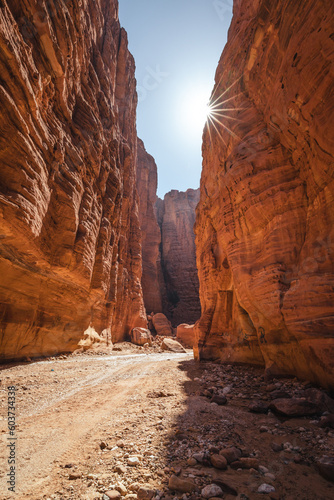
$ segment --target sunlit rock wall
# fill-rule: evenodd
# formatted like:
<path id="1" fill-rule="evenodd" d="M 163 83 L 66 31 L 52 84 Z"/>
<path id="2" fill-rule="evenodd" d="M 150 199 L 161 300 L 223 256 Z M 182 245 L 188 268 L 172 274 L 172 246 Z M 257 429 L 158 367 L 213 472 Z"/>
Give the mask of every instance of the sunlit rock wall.
<path id="1" fill-rule="evenodd" d="M 16 358 L 73 350 L 90 322 L 98 332 L 110 326 L 114 340 L 122 339 L 133 326 L 147 326 L 141 290 L 141 251 L 136 188 L 136 96 L 133 59 L 128 50 L 126 32 L 120 28 L 118 17 L 118 2 L 114 0 L 38 2 L 25 0 L 3 1 L 0 5 L 0 253 L 0 311 L 1 325 L 0 350 L 2 359 Z"/>
<path id="2" fill-rule="evenodd" d="M 203 166 L 200 203 L 197 210 L 196 235 L 202 316 L 196 327 L 199 357 L 228 361 L 264 364 L 270 374 L 292 374 L 334 388 L 334 141 L 333 134 L 334 112 L 334 3 L 328 0 L 306 0 L 300 3 L 293 0 L 235 0 L 234 15 L 227 43 L 218 66 L 211 102 L 215 113 L 209 128 L 205 129 L 203 145 Z"/>

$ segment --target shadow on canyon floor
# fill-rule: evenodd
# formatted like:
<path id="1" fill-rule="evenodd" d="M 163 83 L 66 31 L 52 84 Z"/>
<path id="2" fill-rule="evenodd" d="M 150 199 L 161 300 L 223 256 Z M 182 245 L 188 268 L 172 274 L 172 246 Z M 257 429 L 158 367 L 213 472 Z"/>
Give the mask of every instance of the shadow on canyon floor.
<path id="1" fill-rule="evenodd" d="M 328 500 L 334 493 L 334 485 L 321 477 L 315 467 L 315 460 L 334 449 L 334 434 L 317 427 L 317 419 L 304 417 L 289 419 L 275 416 L 272 412 L 265 414 L 257 414 L 249 412 L 249 404 L 254 401 L 261 401 L 265 404 L 270 401 L 269 390 L 285 391 L 293 395 L 304 389 L 303 384 L 295 379 L 275 380 L 269 384 L 264 381 L 263 369 L 253 367 L 221 365 L 208 362 L 197 363 L 193 361 L 180 361 L 178 368 L 187 374 L 188 380 L 183 384 L 186 398 L 184 411 L 178 416 L 166 450 L 166 462 L 171 471 L 188 480 L 195 481 L 200 491 L 204 487 L 212 483 L 219 485 L 223 491 L 224 498 L 263 499 L 263 495 L 257 491 L 264 484 L 272 485 L 276 490 L 269 494 L 269 498 L 284 500 Z M 211 466 L 210 456 L 215 455 L 215 460 L 219 463 L 217 456 L 221 450 L 235 448 L 240 450 L 241 460 L 228 465 L 227 470 L 220 470 Z M 220 404 L 219 396 L 226 395 L 227 403 L 223 405 L 212 402 L 213 396 Z"/>

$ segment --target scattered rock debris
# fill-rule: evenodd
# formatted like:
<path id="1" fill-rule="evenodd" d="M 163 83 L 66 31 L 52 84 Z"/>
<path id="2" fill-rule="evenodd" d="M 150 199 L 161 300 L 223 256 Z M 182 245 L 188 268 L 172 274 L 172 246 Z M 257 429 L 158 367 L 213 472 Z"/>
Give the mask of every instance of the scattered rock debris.
<path id="1" fill-rule="evenodd" d="M 43 421 L 48 427 L 44 434 L 55 435 L 58 420 L 65 423 L 69 411 L 88 428 L 62 452 L 55 456 L 43 484 L 43 493 L 31 487 L 29 495 L 21 498 L 63 500 L 120 500 L 194 500 L 214 498 L 259 500 L 265 498 L 276 500 L 327 500 L 334 496 L 333 468 L 334 435 L 331 424 L 332 399 L 323 391 L 308 387 L 295 379 L 273 380 L 269 385 L 264 379 L 262 371 L 255 368 L 194 362 L 189 354 L 157 353 L 152 346 L 150 356 L 138 356 L 144 348 L 123 343 L 120 357 L 84 354 L 4 369 L 2 373 L 5 384 L 15 382 L 18 391 L 22 426 L 28 434 L 28 416 L 44 396 L 50 399 L 49 411 L 43 416 L 43 405 L 35 415 L 36 425 Z M 108 379 L 108 367 L 111 362 L 115 368 Z M 274 399 L 278 391 L 288 397 Z M 24 456 L 25 442 L 20 445 Z M 286 417 L 291 412 L 299 417 Z M 50 378 L 51 365 L 55 371 Z M 79 391 L 73 395 L 75 385 Z M 55 397 L 61 395 L 62 403 Z"/>

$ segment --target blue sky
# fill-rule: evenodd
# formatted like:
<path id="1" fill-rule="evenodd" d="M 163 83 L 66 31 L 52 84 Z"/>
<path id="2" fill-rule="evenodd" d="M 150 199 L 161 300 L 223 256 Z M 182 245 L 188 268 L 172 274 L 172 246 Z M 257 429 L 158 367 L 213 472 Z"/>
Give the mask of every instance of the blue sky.
<path id="1" fill-rule="evenodd" d="M 202 131 L 205 123 L 205 104 L 209 100 L 219 59 L 227 39 L 227 33 L 232 15 L 232 0 L 119 0 L 119 17 L 122 26 L 127 30 L 130 50 L 135 57 L 138 98 L 137 123 L 138 136 L 144 141 L 147 151 L 154 156 L 158 167 L 158 195 L 162 197 L 172 189 L 184 190 L 199 187 L 202 161 L 201 152 Z"/>

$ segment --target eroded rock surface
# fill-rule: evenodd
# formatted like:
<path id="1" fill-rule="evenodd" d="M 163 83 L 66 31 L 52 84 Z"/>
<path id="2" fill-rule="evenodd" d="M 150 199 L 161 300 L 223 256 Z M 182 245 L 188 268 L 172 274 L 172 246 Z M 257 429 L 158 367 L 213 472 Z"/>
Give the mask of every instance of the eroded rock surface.
<path id="1" fill-rule="evenodd" d="M 195 210 L 198 203 L 200 194 L 199 190 L 188 189 L 185 193 L 173 190 L 165 195 L 164 200 L 157 199 L 157 212 L 158 220 L 161 230 L 161 264 L 164 283 L 161 288 L 162 292 L 163 311 L 175 327 L 182 323 L 193 323 L 199 319 L 200 315 L 199 285 L 197 272 L 194 228 L 195 218 Z"/>
<path id="2" fill-rule="evenodd" d="M 0 222 L 1 226 L 0 275 L 1 357 L 7 359 L 73 350 L 90 322 L 98 332 L 112 326 L 113 340 L 119 340 L 135 326 L 146 327 L 146 319 L 141 290 L 141 251 L 136 190 L 136 96 L 133 59 L 127 48 L 127 35 L 118 23 L 118 4 L 116 0 L 58 2 L 53 4 L 23 0 L 11 2 L 2 1 L 0 8 L 0 110 Z"/>
<path id="3" fill-rule="evenodd" d="M 153 312 L 162 312 L 162 301 L 161 296 L 163 289 L 163 284 L 160 255 L 161 232 L 157 220 L 156 209 L 155 205 L 157 197 L 156 193 L 157 189 L 157 167 L 154 158 L 146 152 L 143 142 L 138 139 L 137 159 L 137 186 L 139 201 L 139 212 L 142 242 L 142 260 L 143 264 L 142 283 L 143 294 L 145 307 L 148 313 Z"/>
<path id="4" fill-rule="evenodd" d="M 333 35 L 334 7 L 332 2 L 307 0 L 302 5 L 292 0 L 275 2 L 240 0 L 234 2 L 234 15 L 227 44 L 218 66 L 212 100 L 216 113 L 214 124 L 205 129 L 203 147 L 203 166 L 200 203 L 197 210 L 196 234 L 202 316 L 196 327 L 198 339 L 198 353 L 201 358 L 215 358 L 224 361 L 264 364 L 271 375 L 293 374 L 329 387 L 334 387 L 333 355 L 334 351 L 334 173 L 333 163 L 334 149 L 333 129 L 334 115 L 333 81 L 334 45 Z"/>

